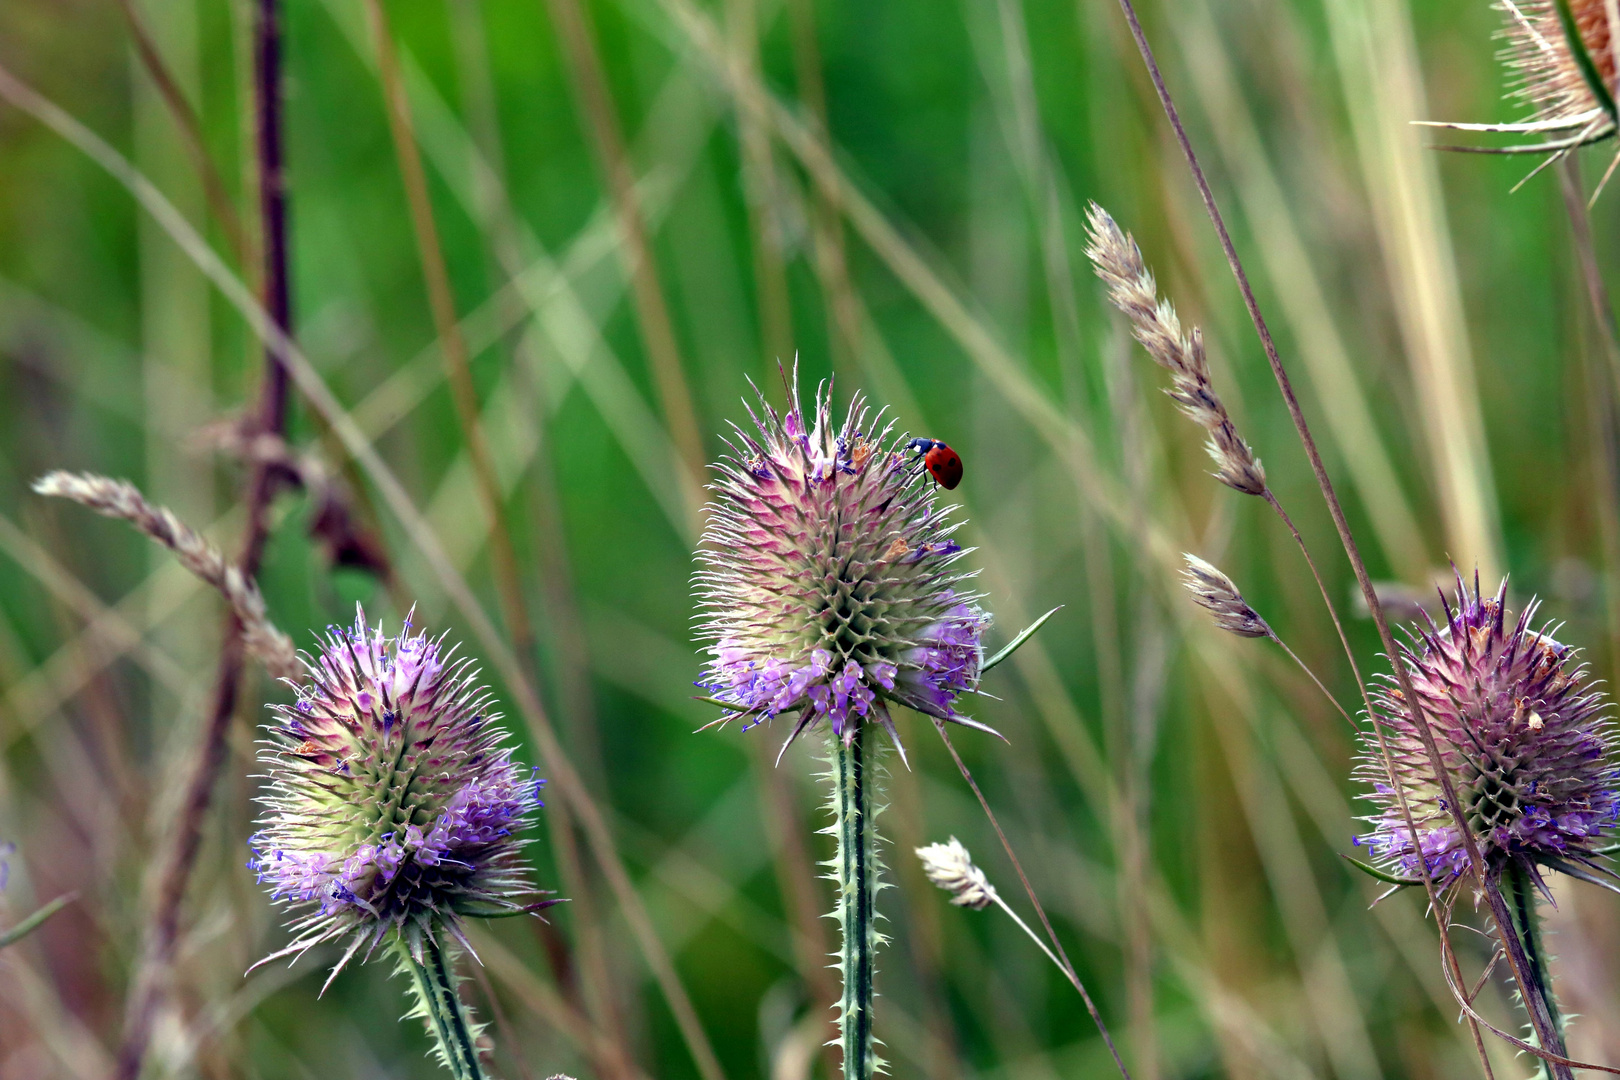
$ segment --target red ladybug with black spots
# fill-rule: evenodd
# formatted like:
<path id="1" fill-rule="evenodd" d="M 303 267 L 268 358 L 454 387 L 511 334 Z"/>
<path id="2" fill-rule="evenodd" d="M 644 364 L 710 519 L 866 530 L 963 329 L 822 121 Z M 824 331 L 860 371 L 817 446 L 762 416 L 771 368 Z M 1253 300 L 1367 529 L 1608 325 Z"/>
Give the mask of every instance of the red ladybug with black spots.
<path id="1" fill-rule="evenodd" d="M 942 440 L 927 438 L 915 438 L 907 444 L 912 451 L 921 456 L 923 465 L 938 484 L 948 490 L 956 488 L 963 477 L 963 466 L 960 456 Z"/>

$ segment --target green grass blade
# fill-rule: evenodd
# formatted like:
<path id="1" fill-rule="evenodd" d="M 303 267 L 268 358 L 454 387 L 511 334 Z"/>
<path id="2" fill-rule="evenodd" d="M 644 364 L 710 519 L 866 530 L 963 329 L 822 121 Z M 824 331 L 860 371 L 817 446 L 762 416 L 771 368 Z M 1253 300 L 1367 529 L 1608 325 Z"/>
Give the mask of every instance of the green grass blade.
<path id="1" fill-rule="evenodd" d="M 78 898 L 78 892 L 72 892 L 59 897 L 46 904 L 8 930 L 0 933 L 0 950 L 19 941 L 37 929 L 60 910 Z"/>

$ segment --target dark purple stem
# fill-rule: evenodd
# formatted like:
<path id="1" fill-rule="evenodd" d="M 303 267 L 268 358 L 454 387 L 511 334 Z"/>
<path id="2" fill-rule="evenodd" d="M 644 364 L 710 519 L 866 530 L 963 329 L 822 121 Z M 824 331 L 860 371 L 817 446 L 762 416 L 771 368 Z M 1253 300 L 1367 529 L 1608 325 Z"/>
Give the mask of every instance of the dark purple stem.
<path id="1" fill-rule="evenodd" d="M 115 1073 L 117 1080 L 136 1080 L 141 1073 L 158 1008 L 165 993 L 175 953 L 185 892 L 201 846 L 203 821 L 210 806 L 215 779 L 224 760 L 228 728 L 240 694 L 245 658 L 240 623 L 234 614 L 227 619 L 209 711 L 179 814 L 166 853 L 139 966 L 133 979 Z M 291 331 L 281 91 L 282 69 L 281 16 L 277 0 L 259 0 L 254 27 L 255 90 L 260 208 L 263 239 L 265 307 L 283 334 Z M 258 455 L 253 463 L 247 491 L 247 530 L 239 563 L 245 578 L 256 578 L 269 534 L 269 506 L 284 476 L 275 463 Z M 284 435 L 289 404 L 288 373 L 272 349 L 267 347 L 264 377 L 257 416 L 251 421 L 254 434 Z"/>
<path id="2" fill-rule="evenodd" d="M 1410 709 L 1415 726 L 1467 851 L 1477 885 L 1489 895 L 1494 891 L 1482 856 L 1440 752 L 1431 727 L 1417 700 L 1379 599 L 1267 325 L 1261 313 L 1248 278 L 1139 21 L 1131 0 L 1118 0 L 1162 106 L 1170 122 L 1228 262 L 1344 548 L 1375 623 L 1385 653 L 1390 657 L 1402 699 Z M 1526 985 L 1531 975 L 1522 967 L 1523 955 L 1512 920 L 1495 919 L 1519 985 Z M 1542 1047 L 1562 1046 L 1556 1031 L 1547 1027 L 1545 1017 L 1532 1008 L 1529 1013 Z M 1432 904 L 1437 897 L 1426 861 L 1420 859 L 1420 870 Z M 1571 1080 L 1568 1067 L 1552 1061 L 1554 1080 Z M 1402 796 L 1402 813 L 1413 836 L 1419 835 Z"/>

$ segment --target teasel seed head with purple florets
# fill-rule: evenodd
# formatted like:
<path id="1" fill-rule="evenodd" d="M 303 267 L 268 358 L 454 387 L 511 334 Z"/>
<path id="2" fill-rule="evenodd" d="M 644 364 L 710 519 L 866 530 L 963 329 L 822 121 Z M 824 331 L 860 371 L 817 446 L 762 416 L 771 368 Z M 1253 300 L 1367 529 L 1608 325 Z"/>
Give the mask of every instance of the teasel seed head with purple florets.
<path id="1" fill-rule="evenodd" d="M 367 957 L 392 933 L 420 956 L 420 943 L 446 933 L 464 945 L 462 919 L 507 915 L 542 907 L 521 863 L 522 833 L 533 821 L 542 781 L 513 761 L 489 691 L 479 684 L 473 662 L 406 624 L 395 638 L 367 626 L 361 610 L 352 628 L 330 628 L 318 656 L 304 659 L 310 678 L 298 684 L 295 704 L 277 706 L 261 758 L 268 766 L 268 787 L 248 866 L 290 912 L 294 942 L 265 961 L 337 940 L 347 946 L 332 976 L 357 954 Z"/>
<path id="2" fill-rule="evenodd" d="M 1611 757 L 1613 729 L 1607 696 L 1591 681 L 1575 650 L 1530 627 L 1537 606 L 1533 600 L 1514 618 L 1507 609 L 1505 581 L 1494 596 L 1481 595 L 1477 575 L 1471 590 L 1458 575 L 1454 603 L 1445 601 L 1443 625 L 1431 620 L 1399 651 L 1411 681 L 1489 875 L 1498 875 L 1515 864 L 1539 882 L 1539 867 L 1553 868 L 1603 885 L 1610 873 L 1600 862 L 1603 835 L 1620 819 L 1620 776 Z M 1372 835 L 1359 839 L 1388 870 L 1410 879 L 1420 876 L 1420 857 L 1437 885 L 1445 886 L 1471 873 L 1464 841 L 1394 677 L 1386 675 L 1373 695 L 1376 717 L 1417 828 L 1417 842 L 1408 828 L 1373 733 L 1364 736 L 1359 775 L 1373 787 Z"/>
<path id="3" fill-rule="evenodd" d="M 888 708 L 892 702 L 942 720 L 991 731 L 956 711 L 959 696 L 976 690 L 983 661 L 981 638 L 990 621 L 957 564 L 966 552 L 955 539 L 950 507 L 940 506 L 934 484 L 881 415 L 871 416 L 857 395 L 839 427 L 832 423 L 830 387 L 823 383 L 808 422 L 799 404 L 795 375 L 786 414 L 779 415 L 761 396 L 751 432 L 733 424 L 729 456 L 717 466 L 699 560 L 705 565 L 693 579 L 700 602 L 699 635 L 711 643 L 702 686 L 728 711 L 715 723 L 741 718 L 750 727 L 784 714 L 794 724 L 782 750 L 807 728 L 824 720 L 847 745 L 863 722 L 880 723 L 900 746 Z"/>

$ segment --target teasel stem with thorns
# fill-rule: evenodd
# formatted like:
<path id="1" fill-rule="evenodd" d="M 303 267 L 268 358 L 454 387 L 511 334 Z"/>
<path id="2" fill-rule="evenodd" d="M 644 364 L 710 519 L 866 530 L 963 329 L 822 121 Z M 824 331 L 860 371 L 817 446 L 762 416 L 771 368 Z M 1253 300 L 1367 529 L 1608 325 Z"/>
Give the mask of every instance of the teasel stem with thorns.
<path id="1" fill-rule="evenodd" d="M 1317 446 L 1235 246 L 1131 0 L 1117 0 L 1200 195 L 1247 310 L 1373 621 L 1386 655 L 1399 655 L 1389 621 Z M 1466 824 L 1429 721 L 1418 703 L 1405 667 L 1397 662 L 1393 676 L 1427 758 L 1441 782 L 1447 806 L 1463 832 L 1474 878 L 1486 895 L 1514 973 L 1521 983 L 1528 978 L 1522 947 L 1515 949 L 1518 939 L 1499 889 L 1491 888 L 1477 845 L 1466 831 Z M 1478 1058 L 1487 1079 L 1493 1074 L 1478 1030 L 1481 1021 L 1463 994 L 1460 964 L 1442 920 L 1440 936 L 1444 974 L 1468 1017 Z M 1392 792 L 1405 824 L 1416 835 L 1416 827 L 1406 793 L 1379 725 L 1372 725 Z M 1419 867 L 1431 910 L 1439 911 L 1441 898 L 1425 863 Z M 1537 1038 L 1547 1045 L 1562 1045 L 1555 1030 L 1532 1014 Z M 1372 697 L 1357 673 L 1358 685 L 1369 716 L 1373 715 Z M 1555 1080 L 1573 1080 L 1566 1064 L 1554 1069 Z M 1548 1052 L 1536 1049 L 1536 1055 L 1546 1060 Z"/>
<path id="2" fill-rule="evenodd" d="M 957 699 L 976 690 L 985 665 L 981 639 L 989 621 L 958 562 L 968 553 L 951 536 L 957 530 L 931 479 L 882 415 L 871 416 L 857 397 L 838 426 L 833 423 L 830 385 L 821 385 L 808 419 L 801 408 L 796 379 L 784 377 L 789 403 L 781 415 L 760 396 L 752 432 L 733 424 L 730 455 L 717 469 L 694 585 L 703 608 L 698 634 L 710 641 L 701 699 L 726 710 L 710 727 L 741 719 L 747 730 L 781 717 L 791 726 L 781 752 L 812 726 L 827 730 L 836 857 L 829 863 L 838 896 L 836 916 L 843 934 L 838 966 L 844 979 L 838 1019 L 846 1080 L 865 1080 L 881 1068 L 872 1027 L 876 949 L 884 942 L 875 922 L 881 869 L 875 820 L 881 808 L 878 726 L 906 759 L 890 710 L 900 706 L 945 722 L 995 732 L 956 710 Z"/>

